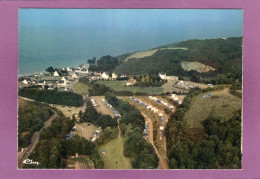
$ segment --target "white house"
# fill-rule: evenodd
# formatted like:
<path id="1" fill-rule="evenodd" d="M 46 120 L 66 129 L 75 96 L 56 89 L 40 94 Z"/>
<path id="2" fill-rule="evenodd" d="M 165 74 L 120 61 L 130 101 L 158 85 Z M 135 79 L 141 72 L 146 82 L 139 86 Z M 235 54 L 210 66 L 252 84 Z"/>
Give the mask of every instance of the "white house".
<path id="1" fill-rule="evenodd" d="M 77 73 L 73 73 L 72 76 L 73 79 L 77 79 L 79 76 L 79 74 Z"/>
<path id="2" fill-rule="evenodd" d="M 88 68 L 84 68 L 82 69 L 81 69 L 80 73 L 88 73 Z"/>
<path id="3" fill-rule="evenodd" d="M 126 85 L 128 86 L 133 85 L 136 83 L 136 80 L 132 78 L 128 80 Z"/>
<path id="4" fill-rule="evenodd" d="M 42 86 L 46 84 L 47 83 L 43 80 L 41 80 L 37 82 L 37 84 Z"/>
<path id="5" fill-rule="evenodd" d="M 112 79 L 117 79 L 118 75 L 116 73 L 112 73 Z"/>
<path id="6" fill-rule="evenodd" d="M 30 82 L 29 81 L 28 82 L 25 78 L 22 82 L 22 83 L 26 85 Z"/>
<path id="7" fill-rule="evenodd" d="M 59 86 L 65 86 L 67 84 L 66 81 L 67 80 L 59 80 L 58 83 Z"/>
<path id="8" fill-rule="evenodd" d="M 166 73 L 162 74 L 164 73 L 159 73 L 159 77 L 163 80 L 165 79 L 166 75 Z"/>
<path id="9" fill-rule="evenodd" d="M 73 70 L 69 67 L 67 67 L 67 71 L 70 72 Z"/>
<path id="10" fill-rule="evenodd" d="M 58 72 L 56 70 L 54 73 L 55 78 L 56 77 L 60 76 Z"/>
<path id="11" fill-rule="evenodd" d="M 101 75 L 102 78 L 104 79 L 108 79 L 109 77 L 108 73 L 107 72 L 103 72 Z"/>

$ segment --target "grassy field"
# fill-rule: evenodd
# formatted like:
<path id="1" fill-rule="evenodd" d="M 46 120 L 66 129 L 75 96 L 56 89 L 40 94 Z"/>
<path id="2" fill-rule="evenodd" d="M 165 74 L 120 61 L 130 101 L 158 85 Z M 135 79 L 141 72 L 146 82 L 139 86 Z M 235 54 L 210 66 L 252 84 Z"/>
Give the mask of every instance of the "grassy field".
<path id="1" fill-rule="evenodd" d="M 82 123 L 76 123 L 76 127 L 77 131 L 73 132 L 73 133 L 85 138 L 85 139 L 89 140 L 90 138 L 91 136 L 92 138 L 92 133 L 96 131 L 96 130 L 100 130 L 100 131 L 102 130 L 89 123 L 85 122 Z"/>
<path id="2" fill-rule="evenodd" d="M 139 87 L 127 87 L 123 85 L 126 85 L 126 81 L 99 81 L 96 83 L 101 84 L 105 84 L 103 85 L 107 86 L 116 91 L 130 91 L 135 93 L 138 92 L 152 94 L 161 94 L 163 92 L 163 88 L 159 87 L 147 87 L 143 88 Z"/>
<path id="3" fill-rule="evenodd" d="M 107 169 L 132 169 L 131 163 L 129 158 L 125 157 L 123 154 L 124 145 L 124 141 L 125 139 L 120 137 L 112 140 L 106 144 L 101 146 L 99 149 L 100 154 L 104 162 L 104 168 Z M 105 150 L 106 152 L 106 154 L 101 154 L 101 150 Z"/>
<path id="4" fill-rule="evenodd" d="M 168 80 L 168 82 L 162 85 L 162 88 L 165 90 L 163 91 L 164 93 L 169 92 L 174 92 L 172 91 L 181 92 L 187 93 L 190 90 L 182 89 L 178 88 L 177 82 L 179 81 L 177 80 Z M 199 87 L 203 89 L 203 88 L 207 88 L 208 86 L 206 84 L 193 82 L 189 81 L 183 81 L 188 84 L 186 86 L 192 85 L 194 87 Z"/>
<path id="5" fill-rule="evenodd" d="M 66 168 L 69 169 L 94 169 L 94 164 L 92 160 L 90 160 L 88 156 L 84 155 L 76 157 L 75 156 L 69 157 L 68 156 L 67 164 Z"/>
<path id="6" fill-rule="evenodd" d="M 88 94 L 88 90 L 90 89 L 88 85 L 86 83 L 80 82 L 78 82 L 73 85 L 73 90 L 77 93 L 83 96 L 87 96 Z"/>
<path id="7" fill-rule="evenodd" d="M 185 114 L 184 119 L 187 123 L 190 128 L 201 128 L 202 126 L 201 122 L 205 120 L 209 115 L 212 115 L 217 117 L 221 117 L 227 119 L 233 115 L 233 112 L 237 110 L 242 108 L 242 99 L 235 96 L 231 95 L 227 89 L 222 90 L 210 92 L 202 94 L 199 95 L 193 98 L 189 109 Z M 211 97 L 202 98 L 206 94 L 211 94 Z"/>

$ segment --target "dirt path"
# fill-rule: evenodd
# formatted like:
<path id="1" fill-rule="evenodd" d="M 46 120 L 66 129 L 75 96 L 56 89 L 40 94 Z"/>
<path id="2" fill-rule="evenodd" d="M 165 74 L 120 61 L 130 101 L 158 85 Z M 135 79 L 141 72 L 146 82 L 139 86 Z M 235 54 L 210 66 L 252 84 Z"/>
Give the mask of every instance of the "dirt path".
<path id="1" fill-rule="evenodd" d="M 106 99 L 105 98 L 104 96 L 92 96 L 91 99 L 95 99 L 98 106 L 96 107 L 97 111 L 103 114 L 106 114 L 111 116 L 114 117 L 114 116 L 113 112 L 109 109 L 107 107 L 102 100 L 102 99 Z"/>
<path id="2" fill-rule="evenodd" d="M 36 132 L 34 136 L 32 137 L 31 144 L 26 148 L 25 149 L 25 150 L 20 157 L 20 159 L 18 156 L 18 168 L 21 169 L 23 165 L 23 161 L 27 159 L 29 155 L 33 150 L 35 147 L 37 142 L 38 142 L 40 135 L 40 134 L 44 128 L 47 128 L 55 118 L 57 116 L 56 112 L 52 110 L 53 114 L 44 124 L 44 125 L 41 129 L 40 131 Z"/>
<path id="3" fill-rule="evenodd" d="M 142 112 L 140 113 L 145 117 L 145 121 L 147 121 L 149 125 L 148 136 L 148 140 L 147 138 L 148 142 L 150 142 L 153 146 L 155 151 L 158 156 L 159 160 L 159 166 L 157 166 L 161 169 L 166 169 L 170 168 L 168 166 L 168 161 L 167 163 L 168 158 L 167 157 L 167 153 L 165 152 L 165 153 L 160 152 L 160 154 L 158 151 L 155 145 L 154 146 L 153 135 L 153 124 L 151 120 L 147 115 Z M 165 143 L 164 146 L 167 146 L 166 145 L 166 138 L 164 135 L 163 139 Z M 165 151 L 166 151 L 166 148 L 167 147 L 165 147 Z"/>

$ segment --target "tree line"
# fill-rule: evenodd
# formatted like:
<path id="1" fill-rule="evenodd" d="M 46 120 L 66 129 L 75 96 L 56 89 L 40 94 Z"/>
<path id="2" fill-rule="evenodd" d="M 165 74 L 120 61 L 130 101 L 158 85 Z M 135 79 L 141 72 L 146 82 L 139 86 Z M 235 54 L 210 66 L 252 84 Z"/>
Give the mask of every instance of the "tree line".
<path id="1" fill-rule="evenodd" d="M 138 109 L 131 105 L 126 101 L 119 99 L 115 96 L 110 94 L 105 94 L 107 101 L 114 107 L 118 110 L 121 115 L 120 124 L 120 128 L 123 136 L 127 138 L 124 144 L 124 154 L 126 157 L 130 157 L 131 163 L 134 169 L 153 169 L 158 167 L 159 160 L 157 155 L 152 145 L 143 138 L 143 133 L 145 122 L 144 118 Z"/>
<path id="2" fill-rule="evenodd" d="M 19 89 L 18 95 L 24 97 L 32 99 L 36 101 L 44 102 L 52 104 L 57 104 L 62 105 L 73 106 L 77 107 L 82 105 L 83 103 L 83 97 L 80 95 L 72 92 L 68 92 L 64 91 L 62 92 L 51 90 L 42 90 L 27 88 L 21 88 L 23 89 Z"/>
<path id="3" fill-rule="evenodd" d="M 52 114 L 52 111 L 46 106 L 41 104 L 30 102 L 25 102 L 27 103 L 23 106 L 19 104 L 18 111 L 18 149 L 26 147 L 31 143 L 31 139 L 34 133 L 42 128 L 44 124 L 49 118 Z"/>
<path id="4" fill-rule="evenodd" d="M 235 112 L 234 115 L 227 120 L 222 118 L 217 118 L 211 115 L 204 121 L 202 123 L 205 132 L 204 136 L 194 136 L 194 133 L 190 132 L 193 130 L 187 128 L 187 125 L 183 119 L 185 113 L 189 108 L 190 103 L 193 97 L 201 93 L 213 89 L 206 89 L 202 90 L 198 89 L 193 89 L 190 93 L 184 100 L 182 105 L 179 105 L 174 114 L 170 118 L 167 124 L 166 130 L 167 144 L 167 152 L 169 163 L 170 168 L 177 169 L 236 169 L 241 168 L 241 110 Z"/>

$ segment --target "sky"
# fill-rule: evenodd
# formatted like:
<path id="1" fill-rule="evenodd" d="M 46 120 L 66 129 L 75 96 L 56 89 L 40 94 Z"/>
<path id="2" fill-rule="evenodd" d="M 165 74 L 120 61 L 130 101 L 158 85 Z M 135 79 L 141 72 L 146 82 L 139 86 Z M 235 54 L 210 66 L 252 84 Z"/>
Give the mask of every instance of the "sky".
<path id="1" fill-rule="evenodd" d="M 147 49 L 179 41 L 190 39 L 206 39 L 226 37 L 234 37 L 243 36 L 243 10 L 235 9 L 230 10 L 226 9 L 217 10 L 201 9 L 191 9 L 187 10 L 181 9 L 19 9 L 19 69 L 25 72 L 29 62 L 34 62 L 35 66 L 41 66 L 50 64 L 52 60 L 54 64 L 58 66 L 60 64 L 56 57 L 63 59 L 65 64 L 70 65 L 69 61 L 74 61 L 76 65 L 80 60 L 107 55 L 115 56 L 125 53 Z"/>

